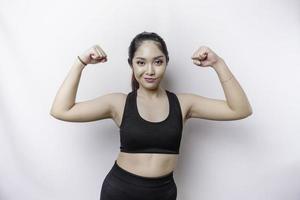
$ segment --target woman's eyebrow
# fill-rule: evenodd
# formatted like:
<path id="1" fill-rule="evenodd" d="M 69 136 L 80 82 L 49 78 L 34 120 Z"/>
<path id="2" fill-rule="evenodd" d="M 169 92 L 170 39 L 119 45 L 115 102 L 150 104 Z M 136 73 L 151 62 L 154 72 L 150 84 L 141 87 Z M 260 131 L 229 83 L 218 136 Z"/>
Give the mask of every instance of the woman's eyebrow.
<path id="1" fill-rule="evenodd" d="M 136 59 L 141 59 L 145 60 L 145 58 L 141 57 L 136 57 Z M 158 56 L 153 58 L 156 59 L 164 56 L 162 55 Z"/>

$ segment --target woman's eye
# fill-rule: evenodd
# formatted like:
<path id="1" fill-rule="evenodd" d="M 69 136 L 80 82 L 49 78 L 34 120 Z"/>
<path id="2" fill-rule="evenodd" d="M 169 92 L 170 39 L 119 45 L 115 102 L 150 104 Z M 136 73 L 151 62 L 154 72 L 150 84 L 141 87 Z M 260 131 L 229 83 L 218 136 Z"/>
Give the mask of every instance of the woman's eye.
<path id="1" fill-rule="evenodd" d="M 162 63 L 162 60 L 156 60 L 160 63 Z"/>
<path id="2" fill-rule="evenodd" d="M 160 64 L 164 62 L 162 60 L 158 60 L 157 59 L 156 63 Z M 140 61 L 137 61 L 138 66 L 139 65 L 142 64 L 143 66 L 144 62 Z"/>

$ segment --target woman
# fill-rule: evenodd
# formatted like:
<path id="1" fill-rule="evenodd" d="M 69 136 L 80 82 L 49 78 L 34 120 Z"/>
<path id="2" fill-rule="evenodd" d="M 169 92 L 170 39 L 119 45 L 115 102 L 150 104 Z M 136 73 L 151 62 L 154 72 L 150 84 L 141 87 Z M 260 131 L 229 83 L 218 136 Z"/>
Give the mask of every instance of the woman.
<path id="1" fill-rule="evenodd" d="M 227 101 L 208 98 L 194 94 L 186 93 L 176 94 L 161 87 L 160 83 L 164 76 L 169 59 L 167 47 L 163 39 L 155 33 L 147 32 L 142 32 L 133 39 L 129 47 L 129 55 L 128 62 L 132 70 L 132 91 L 127 94 L 121 93 L 110 93 L 88 101 L 74 103 L 81 73 L 87 64 L 94 64 L 107 61 L 107 54 L 97 45 L 93 46 L 80 56 L 76 60 L 63 84 L 57 94 L 51 110 L 51 115 L 60 120 L 76 122 L 85 122 L 111 118 L 120 129 L 120 152 L 111 169 L 105 178 L 101 189 L 100 200 L 175 200 L 177 196 L 177 188 L 173 178 L 173 172 L 175 168 L 179 151 L 183 125 L 188 118 L 200 118 L 214 120 L 238 120 L 251 115 L 252 110 L 244 91 L 228 68 L 223 59 L 216 55 L 210 48 L 202 46 L 192 55 L 193 63 L 198 66 L 205 67 L 212 67 L 217 73 L 225 93 Z"/>

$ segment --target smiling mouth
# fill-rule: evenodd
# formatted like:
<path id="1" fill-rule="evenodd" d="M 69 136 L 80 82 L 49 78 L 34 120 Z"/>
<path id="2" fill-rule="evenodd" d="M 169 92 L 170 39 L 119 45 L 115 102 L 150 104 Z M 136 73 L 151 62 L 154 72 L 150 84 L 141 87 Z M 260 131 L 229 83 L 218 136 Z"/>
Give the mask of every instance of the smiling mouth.
<path id="1" fill-rule="evenodd" d="M 143 78 L 148 82 L 155 82 L 156 78 Z"/>

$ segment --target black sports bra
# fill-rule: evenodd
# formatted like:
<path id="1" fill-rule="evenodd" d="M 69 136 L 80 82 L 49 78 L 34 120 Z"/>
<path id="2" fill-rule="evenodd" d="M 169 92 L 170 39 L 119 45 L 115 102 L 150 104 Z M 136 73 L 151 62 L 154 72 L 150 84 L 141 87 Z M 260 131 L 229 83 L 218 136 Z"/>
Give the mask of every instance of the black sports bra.
<path id="1" fill-rule="evenodd" d="M 179 151 L 182 134 L 182 115 L 179 101 L 176 95 L 172 92 L 165 90 L 167 94 L 169 103 L 169 113 L 167 118 L 162 121 L 156 122 L 151 122 L 144 119 L 140 116 L 138 110 L 136 101 L 137 97 L 137 90 L 132 90 L 127 96 L 125 105 L 123 115 L 122 121 L 120 127 L 120 152 L 143 153 L 158 153 L 175 154 L 179 154 Z"/>

